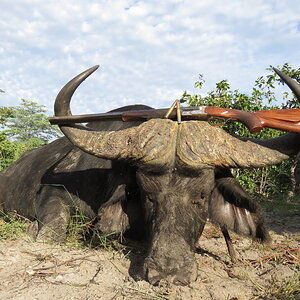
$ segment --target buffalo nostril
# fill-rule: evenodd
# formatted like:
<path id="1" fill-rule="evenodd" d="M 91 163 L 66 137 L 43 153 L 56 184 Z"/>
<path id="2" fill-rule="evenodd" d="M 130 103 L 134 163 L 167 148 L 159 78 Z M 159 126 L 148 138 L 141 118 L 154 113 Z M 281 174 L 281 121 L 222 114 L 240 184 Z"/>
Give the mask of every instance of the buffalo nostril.
<path id="1" fill-rule="evenodd" d="M 164 276 L 158 272 L 158 271 L 154 269 L 149 269 L 148 267 L 146 274 L 148 281 L 153 285 L 158 285 L 160 281 Z"/>
<path id="2" fill-rule="evenodd" d="M 174 283 L 176 285 L 186 285 L 186 283 L 181 282 L 183 281 L 178 280 L 174 280 L 173 284 Z"/>
<path id="3" fill-rule="evenodd" d="M 146 272 L 146 276 L 149 283 L 155 286 L 160 285 L 160 284 L 165 282 L 170 283 L 172 283 L 176 285 L 180 285 L 182 286 L 190 284 L 191 282 L 195 280 L 194 276 L 190 277 L 191 276 L 184 276 L 183 274 L 179 275 L 170 274 L 166 274 L 163 272 L 158 272 L 156 269 L 148 268 Z"/>
<path id="4" fill-rule="evenodd" d="M 173 280 L 173 284 L 178 285 L 184 286 L 190 284 L 191 282 L 190 278 L 180 277 L 182 278 L 177 277 Z"/>

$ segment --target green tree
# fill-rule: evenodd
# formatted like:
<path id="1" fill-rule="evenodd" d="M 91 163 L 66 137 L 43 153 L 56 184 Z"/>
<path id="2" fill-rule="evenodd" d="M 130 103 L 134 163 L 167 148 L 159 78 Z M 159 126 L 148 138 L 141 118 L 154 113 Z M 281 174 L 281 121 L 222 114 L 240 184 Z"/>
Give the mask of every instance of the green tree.
<path id="1" fill-rule="evenodd" d="M 0 134 L 0 170 L 1 170 L 7 166 L 16 159 L 16 156 L 15 155 L 17 151 L 16 152 L 17 144 L 15 143 L 10 141 L 5 134 L 1 133 Z"/>
<path id="2" fill-rule="evenodd" d="M 45 113 L 46 111 L 44 107 L 34 102 L 23 100 L 22 98 L 20 106 L 6 107 L 0 107 L 0 127 L 2 130 L 0 133 L 0 170 L 6 167 L 21 156 L 24 152 L 47 143 L 51 140 L 60 136 L 60 134 L 56 127 L 51 126 L 48 121 L 48 117 Z"/>
<path id="3" fill-rule="evenodd" d="M 232 90 L 227 80 L 223 80 L 217 83 L 215 89 L 204 95 L 200 93 L 192 94 L 184 92 L 180 101 L 191 106 L 207 105 L 208 106 L 215 106 L 252 111 L 298 107 L 299 103 L 292 93 L 286 90 L 280 95 L 276 86 L 283 84 L 282 80 L 278 77 L 271 67 L 269 67 L 270 74 L 264 76 L 260 76 L 255 82 L 251 94 L 247 95 L 236 90 Z M 263 194 L 267 195 L 281 193 L 285 193 L 290 194 L 296 192 L 297 184 L 293 176 L 297 168 L 297 160 L 288 160 L 278 165 L 274 166 L 257 169 L 246 170 L 238 169 L 233 171 L 238 179 L 250 192 Z M 246 137 L 269 138 L 274 138 L 284 133 L 267 128 L 254 135 L 240 122 L 225 121 L 222 128 L 228 132 Z M 287 63 L 278 68 L 300 82 L 300 69 L 294 69 Z M 202 89 L 205 82 L 203 77 L 200 73 L 199 79 L 195 84 L 195 88 Z M 276 101 L 277 97 L 285 102 L 281 106 Z"/>
<path id="4" fill-rule="evenodd" d="M 40 143 L 40 144 L 44 144 L 48 142 L 52 139 L 60 136 L 60 134 L 56 127 L 50 125 L 46 113 L 45 107 L 34 102 L 23 99 L 21 99 L 21 104 L 18 106 L 12 108 L 12 113 L 13 115 L 6 120 L 6 124 L 7 129 L 5 132 L 7 135 L 17 141 L 24 142 L 34 139 Z"/>

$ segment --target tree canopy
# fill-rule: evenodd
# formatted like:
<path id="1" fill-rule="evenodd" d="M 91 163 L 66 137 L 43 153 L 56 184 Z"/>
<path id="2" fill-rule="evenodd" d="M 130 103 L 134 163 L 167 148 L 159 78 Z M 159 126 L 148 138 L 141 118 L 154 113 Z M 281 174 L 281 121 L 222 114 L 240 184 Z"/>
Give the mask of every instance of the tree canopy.
<path id="1" fill-rule="evenodd" d="M 33 148 L 47 144 L 50 141 L 60 136 L 60 133 L 56 127 L 49 124 L 45 107 L 34 102 L 22 99 L 20 105 L 9 107 L 0 107 L 0 170 L 1 170 L 20 157 L 24 152 Z"/>

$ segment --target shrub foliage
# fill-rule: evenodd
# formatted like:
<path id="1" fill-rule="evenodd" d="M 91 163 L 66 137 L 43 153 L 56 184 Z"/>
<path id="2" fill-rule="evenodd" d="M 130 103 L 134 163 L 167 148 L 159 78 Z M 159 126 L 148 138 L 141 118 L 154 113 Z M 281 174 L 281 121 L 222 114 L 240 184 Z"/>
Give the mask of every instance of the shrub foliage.
<path id="1" fill-rule="evenodd" d="M 255 82 L 250 95 L 243 93 L 238 90 L 233 90 L 227 80 L 223 80 L 217 83 L 215 89 L 206 93 L 201 93 L 201 89 L 203 88 L 205 81 L 202 74 L 199 75 L 199 79 L 194 86 L 196 89 L 200 89 L 200 93 L 190 94 L 185 91 L 180 99 L 181 103 L 186 103 L 190 106 L 215 106 L 243 110 L 252 112 L 262 110 L 266 110 L 286 108 L 295 108 L 299 106 L 298 100 L 287 87 L 282 90 L 279 86 L 284 84 L 270 66 L 267 70 L 269 74 L 265 76 L 260 76 Z M 294 196 L 299 193 L 298 170 L 298 163 L 296 159 L 291 159 L 278 165 L 257 169 L 239 169 L 233 170 L 238 179 L 250 192 L 265 195 L 285 194 L 288 196 Z M 232 134 L 237 134 L 244 137 L 267 138 L 273 138 L 285 133 L 275 130 L 266 128 L 256 134 L 251 134 L 247 128 L 240 122 L 226 121 L 222 126 L 223 129 Z M 287 63 L 281 67 L 277 67 L 300 83 L 300 69 L 294 69 Z"/>

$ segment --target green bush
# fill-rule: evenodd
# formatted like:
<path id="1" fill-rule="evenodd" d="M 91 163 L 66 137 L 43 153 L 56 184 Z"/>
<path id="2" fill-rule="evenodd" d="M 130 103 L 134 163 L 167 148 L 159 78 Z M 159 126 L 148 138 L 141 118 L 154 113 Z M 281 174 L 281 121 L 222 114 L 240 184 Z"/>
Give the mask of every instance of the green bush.
<path id="1" fill-rule="evenodd" d="M 272 72 L 266 76 L 259 77 L 255 82 L 251 94 L 249 95 L 239 92 L 239 90 L 232 90 L 226 79 L 216 83 L 216 89 L 203 95 L 203 93 L 190 94 L 185 91 L 180 100 L 181 103 L 186 103 L 190 106 L 214 106 L 237 109 L 252 112 L 263 110 L 267 110 L 285 108 L 294 108 L 298 106 L 298 101 L 288 88 L 282 95 L 280 100 L 284 102 L 281 106 L 273 104 L 278 96 L 278 91 L 275 87 L 283 83 L 271 67 L 266 69 Z M 297 173 L 297 161 L 290 159 L 277 165 L 258 169 L 235 169 L 233 171 L 240 183 L 247 188 L 250 193 L 259 193 L 263 195 L 268 196 L 279 194 L 284 194 L 288 196 L 295 196 L 298 184 L 294 176 L 295 170 Z M 226 121 L 221 127 L 229 133 L 245 137 L 263 138 L 275 138 L 285 133 L 279 131 L 266 128 L 256 134 L 251 134 L 247 128 L 242 123 L 231 121 Z M 280 69 L 296 80 L 300 81 L 300 69 L 293 69 L 289 64 L 284 64 Z M 195 88 L 202 89 L 205 82 L 203 77 L 200 73 L 199 79 L 194 86 Z"/>

